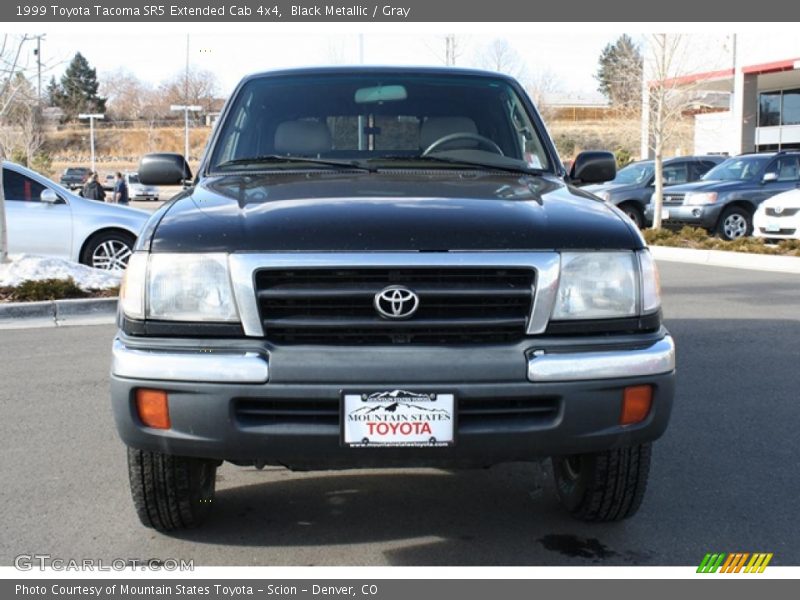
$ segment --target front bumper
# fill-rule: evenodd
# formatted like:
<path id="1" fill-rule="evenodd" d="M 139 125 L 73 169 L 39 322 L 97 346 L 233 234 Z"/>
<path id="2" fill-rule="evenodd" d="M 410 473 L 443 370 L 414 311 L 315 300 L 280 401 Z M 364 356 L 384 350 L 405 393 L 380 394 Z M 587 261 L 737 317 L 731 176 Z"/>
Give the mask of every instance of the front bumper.
<path id="1" fill-rule="evenodd" d="M 487 466 L 502 462 L 597 451 L 647 442 L 658 438 L 667 427 L 674 391 L 675 352 L 671 337 L 663 330 L 652 334 L 586 339 L 555 338 L 530 340 L 523 344 L 480 347 L 280 347 L 260 347 L 255 340 L 217 341 L 136 339 L 121 335 L 114 343 L 112 371 L 112 404 L 117 427 L 124 442 L 133 447 L 171 454 L 203 457 L 243 463 L 281 464 L 297 469 L 405 466 Z M 366 393 L 397 388 L 423 392 L 454 393 L 457 400 L 456 444 L 445 448 L 348 448 L 340 443 L 339 405 L 342 391 Z M 161 430 L 145 427 L 138 418 L 134 398 L 138 387 L 168 391 L 171 429 Z M 623 390 L 628 386 L 647 384 L 653 386 L 653 403 L 649 415 L 640 423 L 624 426 L 619 424 Z"/>
<path id="2" fill-rule="evenodd" d="M 770 239 L 800 239 L 800 214 L 796 214 L 791 216 L 767 216 L 760 211 L 757 211 L 754 216 L 753 223 L 753 236 Z"/>
<path id="3" fill-rule="evenodd" d="M 676 224 L 687 224 L 710 229 L 715 228 L 720 215 L 722 207 L 718 204 L 710 205 L 667 205 L 662 207 L 670 212 L 667 219 L 663 221 L 664 225 L 668 226 L 673 223 Z M 645 217 L 648 222 L 652 222 L 654 214 L 653 204 L 651 204 L 646 207 Z"/>

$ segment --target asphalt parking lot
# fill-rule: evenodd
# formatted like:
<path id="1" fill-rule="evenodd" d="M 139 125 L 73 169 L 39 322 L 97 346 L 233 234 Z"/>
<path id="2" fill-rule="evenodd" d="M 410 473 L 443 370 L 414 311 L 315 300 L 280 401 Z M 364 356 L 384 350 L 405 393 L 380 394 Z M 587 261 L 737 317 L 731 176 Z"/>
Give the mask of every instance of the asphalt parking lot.
<path id="1" fill-rule="evenodd" d="M 678 342 L 678 389 L 672 421 L 665 437 L 656 444 L 649 489 L 639 515 L 624 523 L 595 525 L 573 521 L 557 506 L 548 466 L 516 464 L 483 471 L 399 470 L 295 474 L 281 469 L 258 470 L 225 465 L 219 470 L 216 512 L 205 528 L 168 536 L 140 527 L 129 497 L 124 448 L 116 436 L 109 407 L 107 374 L 113 326 L 0 331 L 0 437 L 4 443 L 0 564 L 10 565 L 19 553 L 44 553 L 63 558 L 183 558 L 207 565 L 697 565 L 706 552 L 774 552 L 773 565 L 800 565 L 800 538 L 796 535 L 800 493 L 798 417 L 800 314 L 800 276 L 670 263 L 661 263 L 667 324 Z"/>

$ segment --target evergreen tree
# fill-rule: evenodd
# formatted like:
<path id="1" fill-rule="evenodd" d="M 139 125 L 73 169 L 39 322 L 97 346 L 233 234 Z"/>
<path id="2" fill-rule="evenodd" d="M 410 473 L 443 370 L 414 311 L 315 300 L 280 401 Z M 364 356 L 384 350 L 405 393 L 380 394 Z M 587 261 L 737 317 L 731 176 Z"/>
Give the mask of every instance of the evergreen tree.
<path id="1" fill-rule="evenodd" d="M 62 101 L 63 92 L 60 85 L 56 80 L 54 76 L 52 76 L 50 81 L 47 86 L 45 92 L 45 99 L 48 106 L 59 106 Z"/>
<path id="2" fill-rule="evenodd" d="M 616 108 L 636 110 L 640 108 L 641 98 L 642 74 L 643 59 L 639 49 L 630 36 L 623 34 L 612 44 L 606 45 L 599 59 L 599 67 L 595 78 L 598 82 L 598 90 L 608 98 L 612 106 Z"/>
<path id="3" fill-rule="evenodd" d="M 60 86 L 55 95 L 54 104 L 62 109 L 67 120 L 75 119 L 80 112 L 97 112 L 104 113 L 106 100 L 98 95 L 98 83 L 95 69 L 91 68 L 85 57 L 80 53 L 76 53 L 61 79 Z"/>

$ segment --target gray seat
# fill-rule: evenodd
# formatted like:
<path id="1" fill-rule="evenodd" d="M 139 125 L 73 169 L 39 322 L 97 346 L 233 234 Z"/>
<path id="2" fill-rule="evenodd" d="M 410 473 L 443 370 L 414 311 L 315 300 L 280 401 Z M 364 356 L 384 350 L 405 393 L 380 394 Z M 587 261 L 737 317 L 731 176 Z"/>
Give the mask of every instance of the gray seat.
<path id="1" fill-rule="evenodd" d="M 274 140 L 274 149 L 277 154 L 285 154 L 314 155 L 324 152 L 330 151 L 332 147 L 332 137 L 330 131 L 325 123 L 307 120 L 281 122 L 276 129 Z"/>
<path id="2" fill-rule="evenodd" d="M 423 150 L 427 149 L 431 144 L 445 136 L 457 133 L 463 133 L 476 134 L 478 131 L 475 123 L 472 119 L 465 117 L 432 117 L 425 120 L 420 127 L 420 148 Z"/>

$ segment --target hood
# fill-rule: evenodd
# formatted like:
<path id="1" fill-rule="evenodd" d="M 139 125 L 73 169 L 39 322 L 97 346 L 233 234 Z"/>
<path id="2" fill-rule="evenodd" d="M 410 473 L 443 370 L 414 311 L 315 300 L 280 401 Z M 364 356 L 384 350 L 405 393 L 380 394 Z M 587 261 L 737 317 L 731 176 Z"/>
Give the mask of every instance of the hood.
<path id="1" fill-rule="evenodd" d="M 764 201 L 761 206 L 773 208 L 779 206 L 785 208 L 800 208 L 800 189 L 793 189 L 773 196 Z"/>
<path id="2" fill-rule="evenodd" d="M 603 192 L 621 192 L 639 189 L 645 187 L 640 184 L 628 184 L 607 182 L 607 183 L 585 186 L 580 189 L 596 194 Z"/>
<path id="3" fill-rule="evenodd" d="M 732 181 L 724 180 L 701 180 L 695 182 L 671 186 L 667 186 L 663 189 L 665 194 L 697 192 L 713 191 L 720 192 L 740 188 L 743 184 L 747 184 L 747 181 L 737 180 Z"/>
<path id="4" fill-rule="evenodd" d="M 552 177 L 464 173 L 407 171 L 398 174 L 378 173 L 286 173 L 208 178 L 166 208 L 149 241 L 153 252 L 272 251 L 404 251 L 583 249 L 642 248 L 642 238 L 618 213 L 599 200 Z"/>

